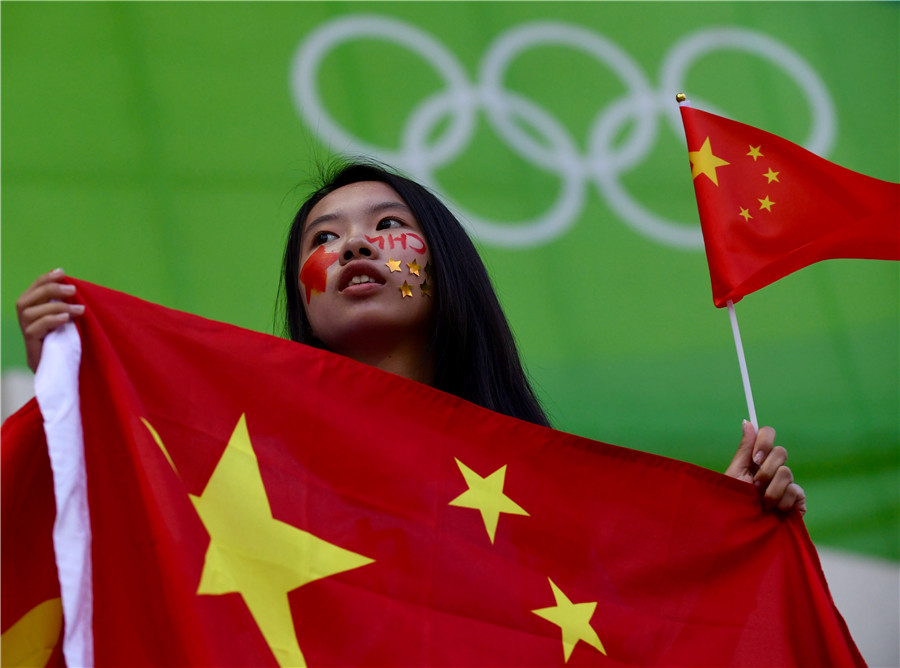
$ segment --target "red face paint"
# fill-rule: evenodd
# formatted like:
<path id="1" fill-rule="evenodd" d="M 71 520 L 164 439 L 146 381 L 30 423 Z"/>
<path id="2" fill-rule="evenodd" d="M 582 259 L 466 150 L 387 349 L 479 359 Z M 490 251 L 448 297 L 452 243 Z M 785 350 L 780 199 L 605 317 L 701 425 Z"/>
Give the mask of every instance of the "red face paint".
<path id="1" fill-rule="evenodd" d="M 405 251 L 406 247 L 406 233 L 401 234 L 396 236 L 389 234 L 388 239 L 391 251 L 395 248 L 395 243 L 400 245 Z"/>
<path id="2" fill-rule="evenodd" d="M 320 246 L 308 258 L 301 269 L 299 279 L 305 290 L 306 303 L 309 304 L 312 292 L 322 293 L 325 292 L 327 285 L 327 270 L 338 258 L 339 253 L 326 252 L 324 246 Z"/>
<path id="3" fill-rule="evenodd" d="M 406 242 L 411 250 L 419 254 L 424 254 L 427 249 L 424 240 L 415 233 L 407 233 L 404 235 L 406 238 Z"/>
<path id="4" fill-rule="evenodd" d="M 366 238 L 370 243 L 374 245 L 378 245 L 381 250 L 385 250 L 385 241 L 383 236 L 374 237 L 366 236 Z"/>
<path id="5" fill-rule="evenodd" d="M 424 240 L 418 235 L 414 233 L 402 233 L 398 235 L 387 234 L 387 241 L 390 250 L 394 250 L 397 245 L 404 250 L 408 248 L 419 254 L 424 254 L 427 249 Z M 367 240 L 374 245 L 378 245 L 379 249 L 385 250 L 385 236 L 380 236 L 374 237 L 366 236 Z"/>

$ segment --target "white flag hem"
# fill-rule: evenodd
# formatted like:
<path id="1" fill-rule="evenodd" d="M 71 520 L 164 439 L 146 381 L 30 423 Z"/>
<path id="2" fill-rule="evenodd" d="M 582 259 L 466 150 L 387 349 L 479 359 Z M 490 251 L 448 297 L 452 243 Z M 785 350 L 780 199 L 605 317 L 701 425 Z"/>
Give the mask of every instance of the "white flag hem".
<path id="1" fill-rule="evenodd" d="M 52 472 L 56 506 L 56 517 L 53 530 L 53 541 L 60 584 L 64 622 L 63 653 L 68 666 L 93 666 L 91 530 L 88 507 L 83 433 L 80 410 L 79 371 L 81 356 L 81 340 L 76 326 L 70 322 L 49 334 L 44 340 L 41 359 L 35 378 L 35 394 L 42 413 Z"/>

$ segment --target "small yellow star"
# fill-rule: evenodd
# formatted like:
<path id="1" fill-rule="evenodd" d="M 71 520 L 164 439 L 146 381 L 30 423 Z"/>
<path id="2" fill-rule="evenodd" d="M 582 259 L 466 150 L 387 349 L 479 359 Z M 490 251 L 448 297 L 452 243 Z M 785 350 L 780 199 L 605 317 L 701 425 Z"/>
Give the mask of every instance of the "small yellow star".
<path id="1" fill-rule="evenodd" d="M 392 273 L 401 271 L 400 265 L 402 261 L 389 258 L 388 262 L 385 263 Z"/>
<path id="2" fill-rule="evenodd" d="M 427 277 L 429 278 L 433 278 L 433 268 L 430 262 L 426 261 L 426 265 L 424 266 L 424 270 Z"/>
<path id="3" fill-rule="evenodd" d="M 752 218 L 752 216 L 749 211 L 748 209 L 741 207 L 740 210 L 739 215 L 743 217 L 744 217 L 745 221 L 747 221 Z"/>
<path id="4" fill-rule="evenodd" d="M 781 172 L 776 172 L 769 168 L 768 172 L 762 175 L 768 179 L 768 184 L 774 181 L 779 182 L 778 176 Z"/>
<path id="5" fill-rule="evenodd" d="M 709 136 L 707 137 L 701 147 L 699 151 L 689 151 L 689 157 L 692 167 L 692 178 L 695 178 L 701 174 L 705 174 L 714 184 L 718 186 L 718 182 L 716 168 L 722 166 L 729 165 L 728 162 L 714 155 L 711 148 Z"/>
<path id="6" fill-rule="evenodd" d="M 746 155 L 753 158 L 755 163 L 758 157 L 766 157 L 760 152 L 761 146 L 754 146 L 749 146 L 750 150 Z"/>
<path id="7" fill-rule="evenodd" d="M 771 212 L 771 207 L 777 203 L 769 200 L 768 195 L 766 195 L 765 199 L 758 199 L 760 206 L 760 210 L 764 209 Z"/>
<path id="8" fill-rule="evenodd" d="M 552 579 L 548 578 L 554 595 L 556 606 L 533 610 L 533 613 L 559 626 L 562 632 L 562 639 L 565 661 L 567 663 L 578 641 L 583 641 L 606 656 L 606 652 L 597 634 L 590 624 L 591 618 L 597 606 L 597 602 L 589 602 L 574 604 L 568 598 L 555 584 Z"/>
<path id="9" fill-rule="evenodd" d="M 423 267 L 414 260 L 407 264 L 410 274 L 415 274 L 413 275 L 420 276 L 419 272 Z"/>
<path id="10" fill-rule="evenodd" d="M 456 458 L 457 464 L 466 482 L 468 489 L 451 501 L 448 505 L 479 510 L 491 542 L 493 544 L 500 514 L 504 513 L 528 516 L 529 514 L 503 493 L 506 465 L 484 478 L 473 471 Z"/>
<path id="11" fill-rule="evenodd" d="M 402 298 L 408 297 L 412 297 L 412 286 L 408 284 L 405 280 L 403 284 L 400 288 Z"/>
<path id="12" fill-rule="evenodd" d="M 426 279 L 420 286 L 421 290 L 423 296 L 428 297 L 432 297 L 432 287 L 428 284 Z"/>

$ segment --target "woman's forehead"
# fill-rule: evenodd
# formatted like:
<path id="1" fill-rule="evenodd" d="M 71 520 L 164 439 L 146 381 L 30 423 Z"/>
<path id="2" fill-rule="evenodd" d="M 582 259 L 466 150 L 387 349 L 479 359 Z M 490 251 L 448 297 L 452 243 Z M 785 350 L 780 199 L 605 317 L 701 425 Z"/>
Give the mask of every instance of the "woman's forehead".
<path id="1" fill-rule="evenodd" d="M 304 224 L 305 229 L 316 223 L 331 220 L 338 220 L 349 217 L 387 211 L 391 209 L 402 210 L 412 213 L 407 204 L 391 185 L 379 181 L 361 181 L 345 185 L 329 193 L 312 207 Z"/>
<path id="2" fill-rule="evenodd" d="M 405 205 L 404 201 L 392 186 L 386 183 L 378 181 L 359 181 L 342 186 L 334 190 L 321 199 L 312 209 L 309 216 L 311 219 L 318 210 L 332 210 L 339 207 L 347 207 L 360 204 L 368 205 L 374 200 L 395 201 Z"/>

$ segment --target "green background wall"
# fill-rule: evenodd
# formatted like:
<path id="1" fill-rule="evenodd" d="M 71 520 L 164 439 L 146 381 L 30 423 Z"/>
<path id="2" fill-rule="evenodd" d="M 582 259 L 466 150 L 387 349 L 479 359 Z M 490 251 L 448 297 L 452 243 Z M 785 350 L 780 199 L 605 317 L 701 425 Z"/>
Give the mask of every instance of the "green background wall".
<path id="1" fill-rule="evenodd" d="M 433 184 L 471 224 L 537 387 L 558 429 L 723 470 L 736 446 L 746 409 L 727 314 L 713 307 L 704 253 L 638 231 L 636 221 L 652 219 L 695 240 L 699 226 L 674 93 L 685 89 L 697 107 L 714 110 L 808 146 L 836 163 L 881 179 L 898 181 L 898 4 L 894 3 L 332 2 L 266 3 L 5 3 L 2 14 L 2 370 L 25 366 L 13 301 L 38 274 L 60 265 L 74 276 L 207 317 L 271 333 L 280 255 L 288 224 L 318 165 L 335 152 L 369 149 L 417 176 L 415 156 L 448 145 L 462 103 L 495 98 L 520 110 L 498 127 L 477 104 L 471 134 L 430 171 Z M 813 265 L 745 299 L 737 306 L 760 422 L 774 425 L 811 500 L 807 523 L 815 542 L 900 560 L 898 507 L 900 274 L 896 263 L 842 260 Z M 300 51 L 358 14 L 374 29 L 325 50 L 315 74 L 324 115 L 314 119 L 296 97 L 295 59 Z M 494 48 L 527 29 L 539 37 L 511 59 L 498 85 L 490 86 L 481 67 Z M 515 247 L 485 233 L 481 220 L 491 220 L 498 237 L 511 237 L 560 204 L 559 233 Z M 442 51 L 466 81 L 450 98 L 439 98 L 447 84 L 418 46 L 417 38 Z M 723 44 L 690 59 L 675 83 L 665 76 L 666 66 L 706 37 L 725 35 Z M 418 126 L 421 151 L 403 153 Z M 328 123 L 344 129 L 343 141 L 328 135 Z M 424 125 L 430 99 L 440 110 Z"/>

